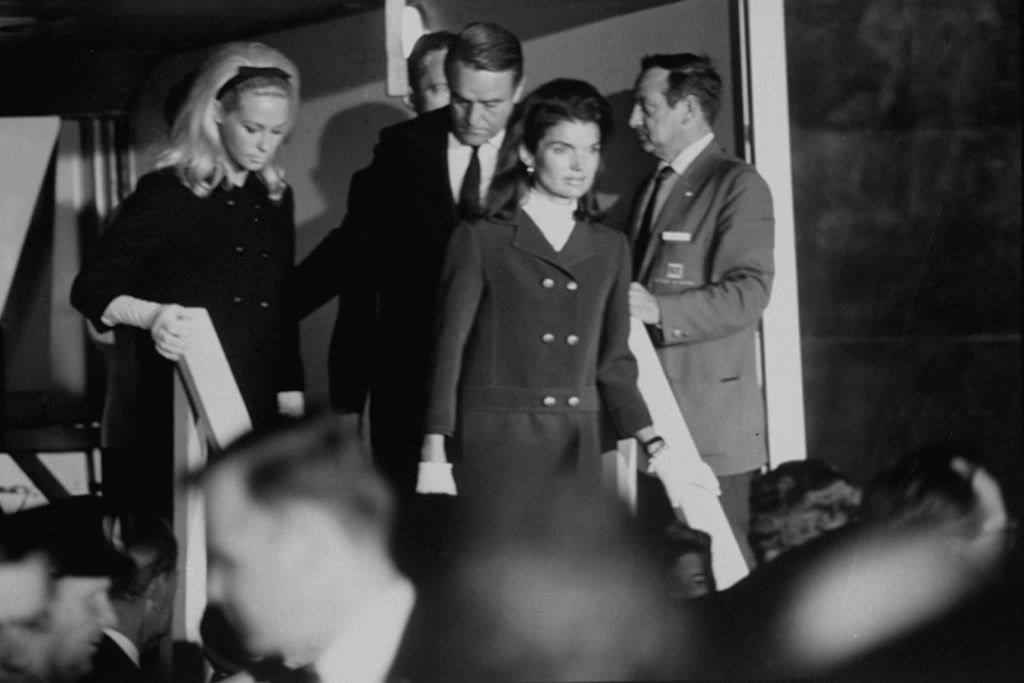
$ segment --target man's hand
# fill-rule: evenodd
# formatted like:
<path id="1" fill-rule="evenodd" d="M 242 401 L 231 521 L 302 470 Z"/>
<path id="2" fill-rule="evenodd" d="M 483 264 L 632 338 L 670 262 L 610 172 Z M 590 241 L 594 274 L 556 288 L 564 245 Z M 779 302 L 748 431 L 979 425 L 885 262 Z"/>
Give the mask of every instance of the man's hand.
<path id="1" fill-rule="evenodd" d="M 657 299 L 639 283 L 634 282 L 630 284 L 629 297 L 629 306 L 631 316 L 637 318 L 647 325 L 656 325 L 660 323 L 661 319 L 661 314 Z"/>

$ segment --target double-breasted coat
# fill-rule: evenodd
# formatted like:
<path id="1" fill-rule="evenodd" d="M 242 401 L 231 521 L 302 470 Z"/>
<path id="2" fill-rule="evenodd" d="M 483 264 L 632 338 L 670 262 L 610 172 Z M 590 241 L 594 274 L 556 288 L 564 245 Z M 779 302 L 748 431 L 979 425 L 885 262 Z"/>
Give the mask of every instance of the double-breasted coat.
<path id="1" fill-rule="evenodd" d="M 122 293 L 146 300 L 207 308 L 255 427 L 269 422 L 276 413 L 276 392 L 303 388 L 302 367 L 299 359 L 297 322 L 286 306 L 286 294 L 293 264 L 295 239 L 292 198 L 289 190 L 279 202 L 269 199 L 264 183 L 251 173 L 242 187 L 215 190 L 209 197 L 199 198 L 179 181 L 173 172 L 165 169 L 144 176 L 98 244 L 88 254 L 72 288 L 72 303 L 101 330 L 108 329 L 100 318 L 110 302 Z M 169 373 L 171 364 L 157 356 L 147 332 L 142 330 L 145 368 Z"/>
<path id="2" fill-rule="evenodd" d="M 426 427 L 426 432 L 452 435 L 452 455 L 459 489 L 471 494 L 511 486 L 528 487 L 564 470 L 596 473 L 602 449 L 613 447 L 615 436 L 627 436 L 652 423 L 636 385 L 637 364 L 628 347 L 630 254 L 624 235 L 597 224 L 577 222 L 564 248 L 557 253 L 527 214 L 521 210 L 506 223 L 492 218 L 461 224 L 452 235 L 442 273 Z"/>
<path id="3" fill-rule="evenodd" d="M 144 175 L 96 246 L 87 255 L 71 291 L 71 302 L 101 330 L 109 329 L 100 318 L 111 300 L 123 294 L 155 302 L 207 309 L 255 429 L 277 421 L 277 392 L 302 389 L 303 372 L 299 354 L 297 322 L 286 301 L 294 256 L 293 204 L 290 189 L 278 202 L 271 199 L 264 183 L 250 172 L 243 187 L 217 188 L 208 197 L 197 197 L 168 169 Z M 118 328 L 118 332 L 134 336 L 139 378 L 133 387 L 118 387 L 120 402 L 131 407 L 134 434 L 121 443 L 129 457 L 111 472 L 139 502 L 165 514 L 170 510 L 173 363 L 157 355 L 148 330 Z"/>
<path id="4" fill-rule="evenodd" d="M 661 313 L 661 325 L 648 327 L 666 375 L 702 457 L 719 477 L 755 470 L 766 462 L 765 407 L 757 378 L 756 329 L 769 298 L 774 271 L 773 254 L 774 219 L 769 188 L 754 167 L 726 154 L 714 141 L 698 155 L 672 187 L 652 225 L 652 234 L 635 279 L 656 297 Z M 631 236 L 635 242 L 639 219 L 633 221 Z M 638 208 L 644 204 L 642 192 Z"/>

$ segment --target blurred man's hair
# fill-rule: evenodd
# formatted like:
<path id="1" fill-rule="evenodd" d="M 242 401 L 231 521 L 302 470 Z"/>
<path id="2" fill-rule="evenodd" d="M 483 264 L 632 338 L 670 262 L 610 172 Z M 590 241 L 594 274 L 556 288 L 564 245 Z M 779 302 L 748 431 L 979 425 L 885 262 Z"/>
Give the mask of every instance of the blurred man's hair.
<path id="1" fill-rule="evenodd" d="M 245 491 L 254 504 L 272 508 L 300 501 L 314 504 L 330 512 L 346 529 L 377 538 L 386 543 L 390 538 L 394 509 L 393 495 L 381 476 L 376 472 L 356 441 L 347 434 L 336 416 L 310 418 L 279 431 L 260 435 L 247 435 L 231 446 L 200 476 L 200 480 L 227 466 L 238 467 Z"/>
<path id="2" fill-rule="evenodd" d="M 417 40 L 407 59 L 408 82 L 410 89 L 415 90 L 418 82 L 424 71 L 423 60 L 430 53 L 449 50 L 456 39 L 456 34 L 449 31 L 439 31 L 421 35 Z"/>

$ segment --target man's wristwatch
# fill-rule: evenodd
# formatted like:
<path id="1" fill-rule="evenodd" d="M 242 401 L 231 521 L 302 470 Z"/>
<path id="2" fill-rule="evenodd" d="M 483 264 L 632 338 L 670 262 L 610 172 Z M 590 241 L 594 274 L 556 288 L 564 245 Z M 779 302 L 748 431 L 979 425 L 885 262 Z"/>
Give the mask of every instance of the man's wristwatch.
<path id="1" fill-rule="evenodd" d="M 660 436 L 656 436 L 642 443 L 643 447 L 648 457 L 652 457 L 663 449 L 667 447 L 666 441 Z"/>

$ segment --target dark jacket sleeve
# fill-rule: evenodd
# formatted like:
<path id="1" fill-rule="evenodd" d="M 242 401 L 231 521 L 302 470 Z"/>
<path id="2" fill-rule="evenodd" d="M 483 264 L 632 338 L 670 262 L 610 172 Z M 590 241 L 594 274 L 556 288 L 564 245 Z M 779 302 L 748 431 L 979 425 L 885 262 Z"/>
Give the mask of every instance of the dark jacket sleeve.
<path id="1" fill-rule="evenodd" d="M 472 330 L 484 288 L 483 268 L 480 247 L 469 224 L 461 224 L 454 232 L 448 245 L 439 288 L 434 347 L 431 358 L 431 375 L 425 432 L 451 435 L 455 431 L 458 393 L 465 347 Z"/>
<path id="2" fill-rule="evenodd" d="M 157 172 L 143 176 L 134 193 L 127 198 L 97 244 L 87 255 L 72 287 L 71 304 L 89 318 L 99 331 L 110 329 L 99 320 L 110 302 L 119 295 L 140 295 L 134 290 L 136 265 L 158 247 L 178 229 L 182 214 L 172 209 L 188 198 L 182 193 L 190 193 L 174 176 L 166 172 Z"/>
<path id="3" fill-rule="evenodd" d="M 335 229 L 297 266 L 293 298 L 297 315 L 301 319 L 334 297 L 338 298 L 338 307 L 329 349 L 328 368 L 331 404 L 344 412 L 361 412 L 365 403 L 369 384 L 369 374 L 377 296 L 376 281 L 371 240 L 379 217 L 375 212 L 377 190 L 375 165 L 354 174 L 351 180 L 346 215 L 341 225 Z"/>
<path id="4" fill-rule="evenodd" d="M 620 437 L 628 437 L 642 428 L 652 424 L 652 419 L 637 386 L 638 370 L 636 360 L 629 348 L 630 319 L 628 295 L 632 267 L 628 243 L 624 234 L 616 233 L 619 255 L 617 276 L 607 302 L 598 359 L 597 382 L 604 404 L 614 423 Z"/>
<path id="5" fill-rule="evenodd" d="M 299 318 L 293 304 L 294 298 L 290 291 L 295 287 L 294 268 L 285 280 L 284 309 L 281 313 L 281 329 L 282 349 L 281 366 L 278 374 L 279 382 L 278 391 L 297 391 L 305 388 L 304 369 L 300 352 L 300 341 Z M 282 208 L 287 218 L 287 246 L 290 263 L 294 263 L 295 253 L 294 199 L 290 187 L 284 198 L 285 204 Z"/>

